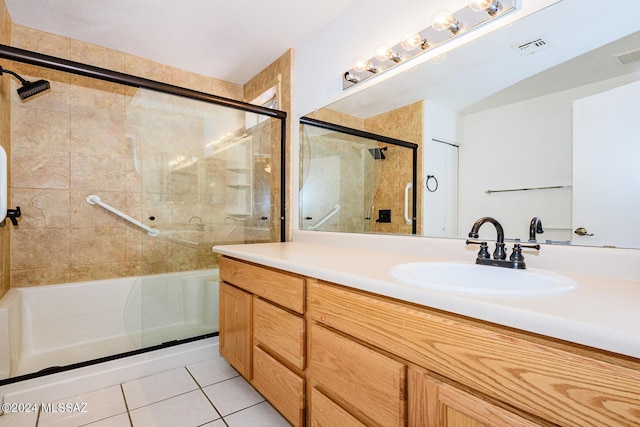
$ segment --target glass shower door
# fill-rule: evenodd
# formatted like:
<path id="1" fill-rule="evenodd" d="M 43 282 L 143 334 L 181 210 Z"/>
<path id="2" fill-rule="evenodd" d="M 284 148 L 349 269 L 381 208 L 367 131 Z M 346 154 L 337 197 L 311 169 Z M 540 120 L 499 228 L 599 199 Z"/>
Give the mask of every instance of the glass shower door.
<path id="1" fill-rule="evenodd" d="M 130 201 L 140 208 L 142 221 L 160 231 L 156 238 L 140 232 L 132 236 L 132 247 L 139 248 L 139 276 L 131 292 L 125 313 L 125 319 L 130 339 L 140 348 L 216 333 L 218 329 L 218 280 L 217 259 L 210 248 L 217 244 L 227 244 L 278 241 L 280 237 L 279 192 L 279 173 L 280 121 L 257 114 L 201 101 L 148 90 L 138 90 L 130 103 L 130 173 L 139 177 L 139 188 L 132 189 Z"/>

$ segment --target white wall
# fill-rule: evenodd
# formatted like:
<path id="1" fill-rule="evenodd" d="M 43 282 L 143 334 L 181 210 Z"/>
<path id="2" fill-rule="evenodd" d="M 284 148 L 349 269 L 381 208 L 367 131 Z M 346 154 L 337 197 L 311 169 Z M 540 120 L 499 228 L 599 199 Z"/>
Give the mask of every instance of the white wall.
<path id="1" fill-rule="evenodd" d="M 527 188 L 545 186 L 572 185 L 572 129 L 573 101 L 615 87 L 631 77 L 625 77 L 606 81 L 473 114 L 464 117 L 464 141 L 460 149 L 460 217 L 459 232 L 466 234 L 476 220 L 483 216 L 493 216 L 504 226 L 506 238 L 520 238 L 527 241 L 529 221 L 536 215 L 542 219 L 545 231 L 537 240 L 568 240 L 572 238 L 572 204 L 571 189 L 512 192 L 487 194 L 486 190 Z M 481 235 L 491 239 L 495 239 L 495 231 L 486 225 L 487 230 Z"/>
<path id="2" fill-rule="evenodd" d="M 432 193 L 426 189 L 426 176 L 434 173 L 433 171 L 441 169 L 437 165 L 433 164 L 434 156 L 432 151 L 434 147 L 433 139 L 456 145 L 460 145 L 463 140 L 463 116 L 453 111 L 427 100 L 424 104 L 424 126 L 422 163 L 423 167 L 423 177 L 420 181 L 422 186 L 423 192 L 422 206 L 424 234 L 430 236 L 453 237 L 458 229 L 458 219 L 449 214 L 453 211 L 457 211 L 457 204 L 458 194 L 455 190 L 450 193 L 446 184 L 440 176 L 438 191 Z M 457 164 L 454 171 L 458 171 Z M 436 212 L 443 213 L 439 216 Z M 453 185 L 457 186 L 457 180 Z M 448 194 L 442 194 L 444 190 Z"/>

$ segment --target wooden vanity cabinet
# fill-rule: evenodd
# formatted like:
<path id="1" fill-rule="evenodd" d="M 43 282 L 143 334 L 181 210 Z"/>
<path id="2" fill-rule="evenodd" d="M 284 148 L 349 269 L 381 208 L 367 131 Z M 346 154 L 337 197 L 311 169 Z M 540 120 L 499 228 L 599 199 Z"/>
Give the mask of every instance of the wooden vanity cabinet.
<path id="1" fill-rule="evenodd" d="M 222 282 L 220 288 L 220 354 L 246 379 L 294 426 L 305 426 L 305 386 L 304 373 L 306 362 L 306 327 L 304 318 L 305 302 L 305 281 L 302 277 L 281 271 L 224 257 L 220 261 L 220 275 Z"/>
<path id="2" fill-rule="evenodd" d="M 331 330 L 340 337 L 406 365 L 407 373 L 407 425 L 436 427 L 553 426 L 581 427 L 640 426 L 640 363 L 634 360 L 522 332 L 333 284 L 308 280 L 308 316 L 313 325 L 311 331 L 312 343 L 316 341 L 316 329 Z M 328 373 L 317 366 L 326 363 L 334 367 L 333 376 L 350 375 L 347 371 L 354 368 L 333 361 L 326 355 L 316 356 L 318 347 L 311 345 L 308 381 L 311 385 L 319 384 L 319 391 L 359 421 L 370 426 L 393 425 L 380 423 L 380 414 L 370 418 L 361 416 L 364 411 L 355 401 L 356 397 L 345 397 L 337 392 L 341 386 L 336 380 L 333 389 L 322 377 Z M 362 394 L 367 394 L 378 379 L 379 372 L 372 369 L 361 385 Z M 315 409 L 313 399 L 310 408 L 312 419 Z M 397 397 L 393 396 L 389 403 L 395 406 Z"/>
<path id="3" fill-rule="evenodd" d="M 640 426 L 640 362 L 636 359 L 596 350 L 370 293 L 228 258 L 221 258 L 220 347 L 222 355 L 295 426 L 334 427 L 531 427 L 538 426 L 589 427 Z"/>

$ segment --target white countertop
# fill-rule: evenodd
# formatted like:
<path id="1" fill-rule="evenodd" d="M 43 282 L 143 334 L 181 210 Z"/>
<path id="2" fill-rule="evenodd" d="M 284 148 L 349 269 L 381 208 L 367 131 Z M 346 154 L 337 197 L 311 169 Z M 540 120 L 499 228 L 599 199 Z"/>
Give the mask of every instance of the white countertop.
<path id="1" fill-rule="evenodd" d="M 568 293 L 546 296 L 506 297 L 489 297 L 432 291 L 403 284 L 395 281 L 387 275 L 389 269 L 398 264 L 421 261 L 445 261 L 431 256 L 418 256 L 396 251 L 386 251 L 304 242 L 286 242 L 219 246 L 214 246 L 214 252 L 267 266 L 430 307 L 503 325 L 629 356 L 640 358 L 640 280 L 634 280 L 570 274 L 580 285 L 579 289 Z"/>

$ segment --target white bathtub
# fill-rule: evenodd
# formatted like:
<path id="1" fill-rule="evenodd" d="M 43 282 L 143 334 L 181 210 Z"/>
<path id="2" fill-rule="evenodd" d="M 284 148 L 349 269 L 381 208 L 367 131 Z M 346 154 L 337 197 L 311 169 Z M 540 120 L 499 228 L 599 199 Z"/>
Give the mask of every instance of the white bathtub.
<path id="1" fill-rule="evenodd" d="M 174 273 L 23 288 L 12 288 L 0 301 L 0 379 L 27 374 L 51 367 L 68 365 L 126 352 L 166 342 L 205 334 L 218 331 L 218 269 Z"/>

